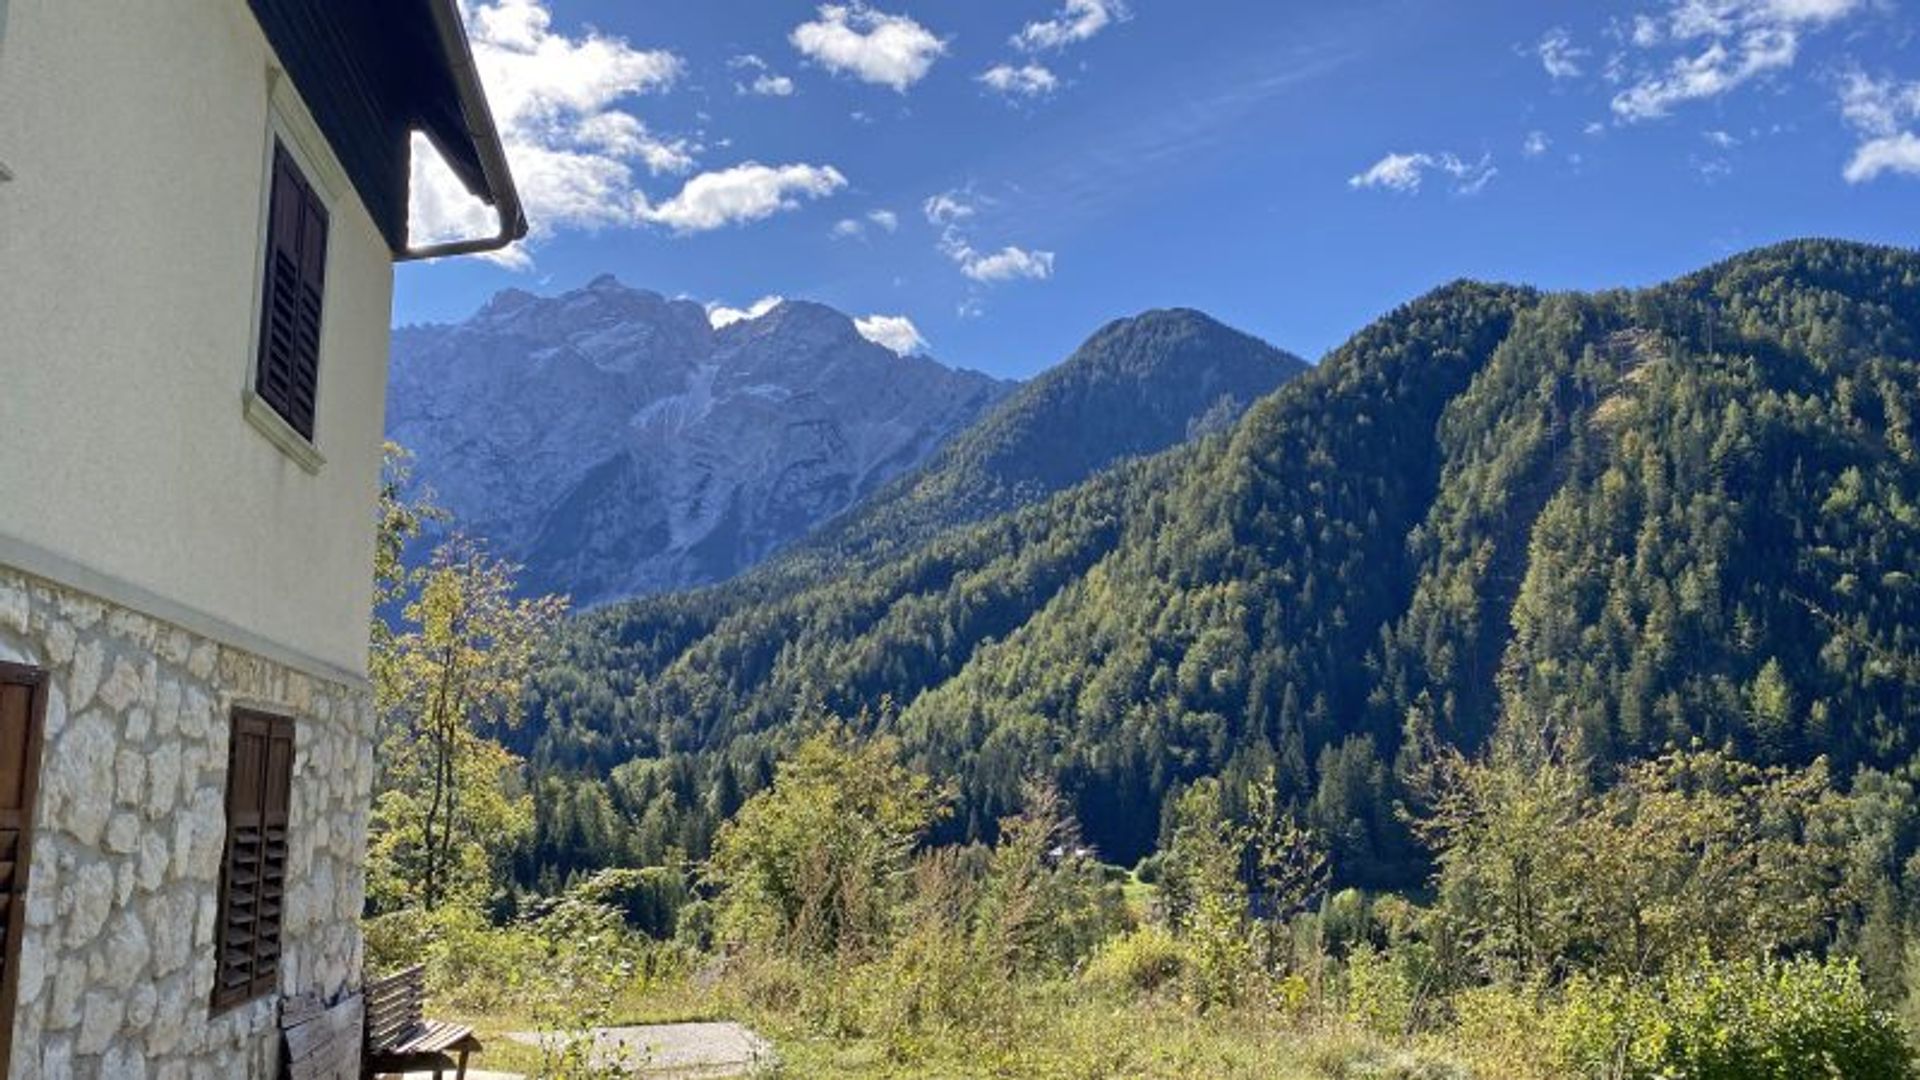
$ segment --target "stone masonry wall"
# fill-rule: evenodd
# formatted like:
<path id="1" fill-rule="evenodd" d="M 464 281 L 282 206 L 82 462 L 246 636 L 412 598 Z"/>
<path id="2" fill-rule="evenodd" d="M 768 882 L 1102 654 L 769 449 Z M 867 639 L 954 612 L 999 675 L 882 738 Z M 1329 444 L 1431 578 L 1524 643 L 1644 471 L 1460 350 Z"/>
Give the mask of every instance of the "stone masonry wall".
<path id="1" fill-rule="evenodd" d="M 372 708 L 366 688 L 328 683 L 77 592 L 0 567 L 0 658 L 51 671 L 14 1035 L 12 1080 L 229 1080 L 274 1077 L 278 1053 L 278 999 L 270 996 L 214 1016 L 211 1010 L 219 884 L 223 854 L 230 709 L 240 704 L 294 717 L 296 724 L 281 992 L 317 991 L 329 1000 L 360 983 L 363 945 L 359 931 L 372 774 Z"/>

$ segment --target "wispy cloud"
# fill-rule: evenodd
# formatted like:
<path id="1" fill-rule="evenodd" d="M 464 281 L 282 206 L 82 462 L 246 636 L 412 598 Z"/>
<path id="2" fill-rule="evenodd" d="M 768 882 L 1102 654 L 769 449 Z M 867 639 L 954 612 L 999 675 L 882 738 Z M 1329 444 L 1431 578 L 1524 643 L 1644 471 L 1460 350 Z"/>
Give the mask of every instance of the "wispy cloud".
<path id="1" fill-rule="evenodd" d="M 1544 131 L 1534 130 L 1527 133 L 1522 142 L 1522 155 L 1529 158 L 1536 158 L 1545 154 L 1551 147 L 1551 140 Z"/>
<path id="2" fill-rule="evenodd" d="M 977 212 L 970 193 L 954 190 L 930 196 L 923 204 L 923 212 L 929 223 L 938 226 L 947 226 L 973 217 Z"/>
<path id="3" fill-rule="evenodd" d="M 1121 0 L 1066 0 L 1064 6 L 1051 18 L 1028 23 L 1012 39 L 1012 44 L 1028 53 L 1061 48 L 1090 39 L 1112 25 L 1130 18 L 1131 12 Z"/>
<path id="4" fill-rule="evenodd" d="M 1587 50 L 1575 46 L 1570 33 L 1564 28 L 1557 27 L 1546 32 L 1535 46 L 1534 51 L 1548 75 L 1557 80 L 1576 78 L 1583 74 L 1582 59 L 1588 55 Z"/>
<path id="5" fill-rule="evenodd" d="M 1460 195 L 1478 194 L 1499 173 L 1489 154 L 1476 161 L 1470 161 L 1450 152 L 1435 154 L 1417 152 L 1412 153 L 1389 153 L 1362 172 L 1349 178 L 1348 185 L 1355 190 L 1371 189 L 1384 190 L 1405 194 L 1414 194 L 1420 191 L 1428 174 L 1436 172 L 1451 178 L 1453 192 Z"/>
<path id="6" fill-rule="evenodd" d="M 868 234 L 870 227 L 889 233 L 897 232 L 899 225 L 898 215 L 892 211 L 884 209 L 876 209 L 868 212 L 863 218 L 845 218 L 837 221 L 831 230 L 832 238 L 845 240 L 864 239 Z"/>
<path id="7" fill-rule="evenodd" d="M 824 4 L 817 9 L 818 19 L 798 25 L 790 35 L 790 42 L 802 55 L 834 72 L 848 74 L 867 83 L 885 86 L 902 93 L 926 76 L 938 58 L 948 51 L 945 42 L 911 17 L 880 12 L 860 2 L 845 4 Z"/>
<path id="8" fill-rule="evenodd" d="M 959 267 L 965 277 L 979 284 L 994 284 L 1023 279 L 1044 281 L 1053 275 L 1056 253 L 1009 245 L 993 251 L 983 251 L 975 247 L 964 225 L 975 218 L 983 200 L 968 191 L 954 190 L 930 196 L 923 204 L 923 213 L 928 222 L 940 230 L 938 249 Z"/>
<path id="9" fill-rule="evenodd" d="M 1639 15 L 1634 22 L 1630 40 L 1644 52 L 1674 52 L 1670 58 L 1645 65 L 1626 78 L 1628 85 L 1612 98 L 1612 111 L 1622 121 L 1635 122 L 1664 117 L 1683 104 L 1717 98 L 1767 75 L 1791 69 L 1798 59 L 1805 36 L 1869 8 L 1871 0 L 1671 0 L 1658 14 Z"/>
<path id="10" fill-rule="evenodd" d="M 789 97 L 796 93 L 797 87 L 792 78 L 775 72 L 765 60 L 755 54 L 744 54 L 734 57 L 729 63 L 729 67 L 741 73 L 741 80 L 735 83 L 736 94 L 743 96 Z"/>

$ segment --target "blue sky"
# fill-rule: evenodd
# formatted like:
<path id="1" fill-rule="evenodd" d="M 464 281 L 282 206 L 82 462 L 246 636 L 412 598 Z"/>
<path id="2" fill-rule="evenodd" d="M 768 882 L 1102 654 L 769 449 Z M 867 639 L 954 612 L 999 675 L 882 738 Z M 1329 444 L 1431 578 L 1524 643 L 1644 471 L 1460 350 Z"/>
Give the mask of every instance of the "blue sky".
<path id="1" fill-rule="evenodd" d="M 1650 283 L 1775 239 L 1818 234 L 1915 246 L 1920 210 L 1920 11 L 1911 0 L 1641 0 L 1629 3 L 1370 0 L 882 0 L 871 6 L 766 0 L 468 0 L 469 28 L 535 223 L 535 236 L 504 260 L 455 260 L 401 268 L 395 322 L 459 320 L 502 287 L 557 293 L 610 271 L 629 284 L 743 310 L 764 296 L 818 299 L 864 319 L 871 336 L 995 374 L 1022 378 L 1060 359 L 1101 322 L 1150 307 L 1191 305 L 1314 360 L 1375 316 L 1435 285 L 1463 275 L 1569 289 Z M 423 236 L 474 227 L 441 178 L 422 165 L 416 218 Z"/>

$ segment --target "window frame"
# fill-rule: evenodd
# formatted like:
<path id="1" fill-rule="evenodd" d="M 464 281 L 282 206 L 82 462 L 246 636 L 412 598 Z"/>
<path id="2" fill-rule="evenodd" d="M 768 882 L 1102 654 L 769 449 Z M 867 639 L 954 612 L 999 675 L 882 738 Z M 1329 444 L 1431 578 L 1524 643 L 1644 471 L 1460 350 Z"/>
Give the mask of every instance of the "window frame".
<path id="1" fill-rule="evenodd" d="M 320 421 L 325 395 L 325 347 L 329 303 L 322 303 L 320 339 L 321 353 L 315 380 L 315 420 L 313 437 L 304 436 L 256 391 L 262 338 L 266 330 L 265 292 L 272 227 L 271 217 L 277 148 L 285 150 L 329 217 L 324 281 L 337 281 L 337 226 L 348 182 L 331 149 L 282 70 L 268 70 L 267 119 L 263 132 L 259 198 L 251 277 L 252 319 L 242 378 L 242 412 L 248 423 L 309 475 L 318 475 L 325 466 Z"/>
<path id="2" fill-rule="evenodd" d="M 218 1015 L 278 995 L 286 956 L 285 923 L 287 897 L 290 890 L 289 873 L 292 783 L 298 748 L 298 725 L 291 716 L 236 704 L 229 713 L 229 743 L 227 778 L 222 810 L 226 820 L 216 907 L 214 976 L 210 999 L 211 1014 Z M 229 928 L 233 920 L 235 852 L 238 833 L 234 810 L 241 738 L 245 727 L 254 727 L 267 746 L 260 760 L 258 841 L 262 851 L 258 861 L 259 884 L 253 902 L 255 920 L 266 901 L 267 851 L 273 843 L 274 794 L 272 790 L 272 746 L 282 739 L 286 745 L 286 787 L 279 795 L 280 837 L 278 920 L 273 930 L 273 969 L 264 975 L 256 969 L 260 959 L 258 943 L 254 943 L 249 959 L 250 977 L 241 989 L 225 989 L 225 977 L 228 971 Z"/>

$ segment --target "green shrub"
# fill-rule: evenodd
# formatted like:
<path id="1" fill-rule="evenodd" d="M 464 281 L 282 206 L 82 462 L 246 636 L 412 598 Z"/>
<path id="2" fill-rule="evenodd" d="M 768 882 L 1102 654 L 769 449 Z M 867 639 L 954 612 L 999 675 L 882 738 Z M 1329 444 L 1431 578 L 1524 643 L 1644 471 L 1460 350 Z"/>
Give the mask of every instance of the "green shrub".
<path id="1" fill-rule="evenodd" d="M 364 920 L 369 976 L 377 977 L 418 964 L 425 966 L 427 988 L 434 998 L 463 1011 L 481 1013 L 524 1002 L 528 986 L 543 967 L 546 950 L 536 936 L 519 927 L 495 928 L 475 909 L 462 905 L 446 905 L 432 912 L 412 907 Z"/>
<path id="2" fill-rule="evenodd" d="M 1790 961 L 1701 962 L 1654 982 L 1576 981 L 1568 985 L 1556 1024 L 1564 1063 L 1578 1075 L 1633 1080 L 1798 1080 L 1810 1077 L 1843 1077 L 1849 1080 L 1908 1080 L 1916 1075 L 1912 1051 L 1896 1018 L 1876 1005 L 1852 963 L 1801 959 Z"/>
<path id="3" fill-rule="evenodd" d="M 1346 961 L 1343 983 L 1343 1004 L 1347 1021 L 1373 1033 L 1394 1037 L 1406 1035 L 1414 1029 L 1421 990 L 1417 974 L 1418 967 L 1405 950 L 1378 951 L 1370 943 L 1362 942 L 1353 948 Z"/>
<path id="4" fill-rule="evenodd" d="M 443 913 L 430 912 L 419 908 L 407 908 L 365 919 L 362 924 L 365 947 L 365 963 L 370 977 L 377 977 L 425 962 L 430 947 L 439 934 Z"/>
<path id="5" fill-rule="evenodd" d="M 1090 986 L 1104 992 L 1133 996 L 1152 996 L 1176 985 L 1188 977 L 1190 961 L 1183 946 L 1163 927 L 1150 925 L 1109 939 L 1094 954 L 1085 969 L 1083 979 Z"/>

